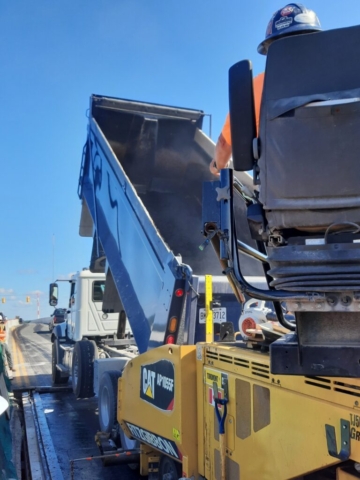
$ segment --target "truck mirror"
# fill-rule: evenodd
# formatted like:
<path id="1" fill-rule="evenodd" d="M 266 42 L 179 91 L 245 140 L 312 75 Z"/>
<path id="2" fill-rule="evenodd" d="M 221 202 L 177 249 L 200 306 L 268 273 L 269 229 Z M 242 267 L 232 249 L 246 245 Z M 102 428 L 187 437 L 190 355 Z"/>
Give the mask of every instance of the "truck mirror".
<path id="1" fill-rule="evenodd" d="M 254 166 L 253 141 L 257 136 L 253 86 L 252 63 L 248 60 L 243 60 L 232 66 L 229 70 L 229 105 L 231 129 L 233 165 L 234 170 L 239 171 L 247 171 L 252 170 Z"/>
<path id="2" fill-rule="evenodd" d="M 49 302 L 50 306 L 56 307 L 58 303 L 58 286 L 56 283 L 52 283 L 50 284 L 49 297 Z"/>

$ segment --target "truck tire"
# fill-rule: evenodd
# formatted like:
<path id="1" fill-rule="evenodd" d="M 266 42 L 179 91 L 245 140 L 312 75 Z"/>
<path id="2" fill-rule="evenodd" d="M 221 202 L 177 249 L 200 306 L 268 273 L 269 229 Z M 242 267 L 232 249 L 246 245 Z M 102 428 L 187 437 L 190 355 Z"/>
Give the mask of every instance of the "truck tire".
<path id="1" fill-rule="evenodd" d="M 61 376 L 61 372 L 56 368 L 56 364 L 59 363 L 59 348 L 58 341 L 59 340 L 55 339 L 52 344 L 52 383 L 55 385 L 65 384 L 68 382 L 69 376 Z"/>
<path id="2" fill-rule="evenodd" d="M 118 382 L 118 378 L 122 375 L 117 371 L 108 371 L 103 373 L 100 382 L 98 400 L 98 409 L 100 429 L 101 432 L 111 433 L 114 426 L 117 420 L 116 413 L 117 415 L 117 402 Z"/>
<path id="3" fill-rule="evenodd" d="M 166 455 L 162 455 L 161 458 L 159 468 L 159 480 L 163 480 L 164 478 L 167 480 L 177 480 L 182 477 L 182 467 L 180 463 L 175 461 Z"/>
<path id="4" fill-rule="evenodd" d="M 140 442 L 137 440 L 131 439 L 125 435 L 125 434 L 123 430 L 120 425 L 119 428 L 119 435 L 120 439 L 121 447 L 126 450 L 130 450 L 138 448 L 140 448 Z M 140 464 L 138 463 L 129 463 L 131 464 L 127 464 L 127 465 L 130 469 L 134 471 L 139 469 Z"/>
<path id="5" fill-rule="evenodd" d="M 93 383 L 94 375 L 94 361 L 97 357 L 97 348 L 95 342 L 87 340 L 81 340 L 83 341 L 76 342 L 74 348 L 72 362 L 72 385 L 73 391 L 77 399 L 80 398 L 89 398 L 95 396 Z"/>

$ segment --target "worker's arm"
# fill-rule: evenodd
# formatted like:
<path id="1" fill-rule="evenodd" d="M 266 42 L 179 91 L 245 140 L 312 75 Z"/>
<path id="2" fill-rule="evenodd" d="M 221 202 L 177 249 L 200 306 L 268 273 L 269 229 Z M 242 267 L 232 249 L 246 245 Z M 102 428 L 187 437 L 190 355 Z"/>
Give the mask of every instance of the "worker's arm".
<path id="1" fill-rule="evenodd" d="M 230 118 L 228 113 L 220 135 L 217 142 L 215 149 L 215 154 L 214 158 L 211 162 L 209 168 L 211 173 L 218 176 L 220 170 L 227 167 L 232 153 L 231 139 Z"/>
<path id="2" fill-rule="evenodd" d="M 215 175 L 219 175 L 220 170 L 227 167 L 231 156 L 232 151 L 232 147 L 227 142 L 224 137 L 222 133 L 221 133 L 218 139 L 215 149 L 215 154 L 214 158 L 211 162 L 209 167 L 211 173 Z"/>

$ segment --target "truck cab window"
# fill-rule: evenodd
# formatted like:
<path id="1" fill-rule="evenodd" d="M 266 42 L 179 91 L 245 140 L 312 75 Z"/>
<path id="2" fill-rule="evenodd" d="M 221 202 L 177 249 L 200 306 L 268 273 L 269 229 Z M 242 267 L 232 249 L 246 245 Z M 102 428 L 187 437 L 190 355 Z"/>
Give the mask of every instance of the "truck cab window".
<path id="1" fill-rule="evenodd" d="M 94 281 L 93 284 L 92 300 L 95 302 L 102 302 L 103 300 L 104 291 L 105 287 L 105 282 L 103 281 Z"/>
<path id="2" fill-rule="evenodd" d="M 69 301 L 69 308 L 71 308 L 74 302 L 72 301 L 75 297 L 74 298 L 75 292 L 76 284 L 77 283 L 73 282 L 71 284 L 70 296 Z"/>

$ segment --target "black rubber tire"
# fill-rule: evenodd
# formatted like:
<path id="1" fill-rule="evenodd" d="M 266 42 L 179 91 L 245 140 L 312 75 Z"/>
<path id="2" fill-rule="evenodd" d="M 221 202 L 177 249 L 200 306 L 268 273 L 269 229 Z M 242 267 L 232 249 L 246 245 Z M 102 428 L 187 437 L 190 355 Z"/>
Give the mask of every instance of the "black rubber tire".
<path id="1" fill-rule="evenodd" d="M 69 377 L 70 376 L 64 377 L 61 376 L 61 372 L 56 368 L 56 365 L 59 361 L 58 355 L 58 351 L 59 347 L 57 338 L 55 339 L 52 344 L 52 381 L 53 385 L 67 384 Z"/>
<path id="2" fill-rule="evenodd" d="M 77 399 L 82 398 L 89 398 L 95 396 L 93 383 L 94 375 L 94 361 L 97 355 L 97 348 L 95 342 L 87 340 L 81 340 L 83 341 L 76 342 L 74 348 L 72 362 L 72 385 L 73 391 Z"/>
<path id="3" fill-rule="evenodd" d="M 117 371 L 108 371 L 103 373 L 100 381 L 98 399 L 98 411 L 100 430 L 102 432 L 111 433 L 113 428 L 117 421 L 117 404 L 118 382 L 118 378 L 122 375 Z"/>
<path id="4" fill-rule="evenodd" d="M 171 458 L 165 455 L 162 455 L 161 458 L 159 468 L 159 480 L 163 480 L 163 476 L 166 474 L 171 474 L 171 480 L 177 480 L 182 477 L 182 465 L 178 462 L 175 461 Z M 170 477 L 166 476 L 167 480 Z"/>
<path id="5" fill-rule="evenodd" d="M 119 435 L 121 447 L 126 450 L 137 449 L 135 448 L 140 448 L 140 442 L 137 440 L 131 439 L 126 436 L 120 425 L 119 426 Z M 138 463 L 130 463 L 126 465 L 133 471 L 139 470 L 140 464 Z"/>
<path id="6" fill-rule="evenodd" d="M 93 340 L 87 340 L 89 341 L 93 344 L 94 348 L 94 360 L 97 360 L 99 357 L 98 352 L 98 348 L 96 342 Z"/>

